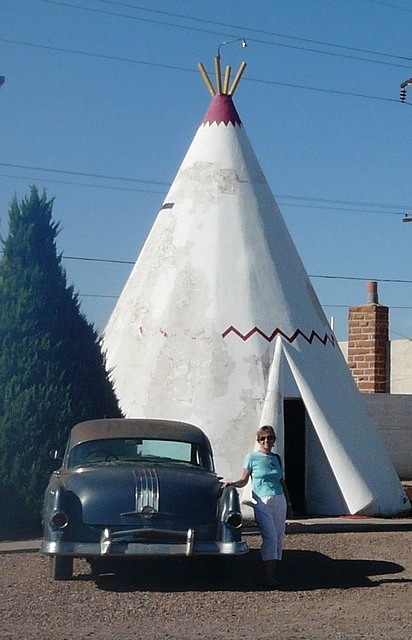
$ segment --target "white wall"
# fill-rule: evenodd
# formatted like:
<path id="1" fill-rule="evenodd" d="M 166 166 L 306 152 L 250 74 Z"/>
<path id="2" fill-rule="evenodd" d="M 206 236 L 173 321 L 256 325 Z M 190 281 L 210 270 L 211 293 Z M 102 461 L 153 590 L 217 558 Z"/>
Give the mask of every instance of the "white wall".
<path id="1" fill-rule="evenodd" d="M 412 394 L 412 340 L 394 340 L 390 341 L 390 388 L 389 393 L 394 394 Z M 348 341 L 338 343 L 346 360 L 348 360 Z"/>
<path id="2" fill-rule="evenodd" d="M 412 394 L 412 340 L 395 340 L 390 342 L 390 394 Z"/>
<path id="3" fill-rule="evenodd" d="M 411 394 L 364 394 L 366 405 L 376 425 L 390 457 L 401 480 L 408 480 L 412 479 L 412 399 Z"/>

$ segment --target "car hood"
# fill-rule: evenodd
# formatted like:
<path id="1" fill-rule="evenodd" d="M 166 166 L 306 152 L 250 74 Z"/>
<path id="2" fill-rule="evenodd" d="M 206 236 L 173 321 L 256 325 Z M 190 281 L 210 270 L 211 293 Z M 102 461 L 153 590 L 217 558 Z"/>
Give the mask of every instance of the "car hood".
<path id="1" fill-rule="evenodd" d="M 62 481 L 74 500 L 80 504 L 83 523 L 88 525 L 131 527 L 139 526 L 188 527 L 209 522 L 215 518 L 217 501 L 220 491 L 220 484 L 215 474 L 200 469 L 176 467 L 165 465 L 148 466 L 112 463 L 63 473 Z"/>

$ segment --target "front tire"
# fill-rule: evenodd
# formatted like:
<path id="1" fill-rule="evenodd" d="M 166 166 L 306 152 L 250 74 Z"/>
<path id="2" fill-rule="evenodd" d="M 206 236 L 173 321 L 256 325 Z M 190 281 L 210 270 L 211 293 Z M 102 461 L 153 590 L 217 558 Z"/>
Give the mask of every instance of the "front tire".
<path id="1" fill-rule="evenodd" d="M 73 575 L 73 558 L 65 556 L 57 556 L 55 555 L 51 557 L 50 570 L 51 568 L 51 577 L 55 580 L 70 580 Z"/>

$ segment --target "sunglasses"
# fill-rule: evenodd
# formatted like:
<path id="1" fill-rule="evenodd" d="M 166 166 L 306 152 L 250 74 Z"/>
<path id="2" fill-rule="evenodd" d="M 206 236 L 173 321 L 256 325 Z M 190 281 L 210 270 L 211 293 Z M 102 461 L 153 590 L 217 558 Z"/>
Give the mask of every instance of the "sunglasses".
<path id="1" fill-rule="evenodd" d="M 259 438 L 259 441 L 264 441 L 268 440 L 269 441 L 273 440 L 274 442 L 275 438 L 274 436 L 263 436 Z"/>

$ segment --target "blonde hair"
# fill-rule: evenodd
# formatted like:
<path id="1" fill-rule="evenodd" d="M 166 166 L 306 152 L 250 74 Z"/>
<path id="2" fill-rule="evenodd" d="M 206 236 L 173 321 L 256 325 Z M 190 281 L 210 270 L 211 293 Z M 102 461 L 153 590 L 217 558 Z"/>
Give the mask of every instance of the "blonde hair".
<path id="1" fill-rule="evenodd" d="M 257 430 L 257 441 L 259 441 L 262 435 L 273 435 L 275 441 L 276 439 L 276 435 L 274 430 L 272 426 L 266 425 L 264 425 Z"/>

